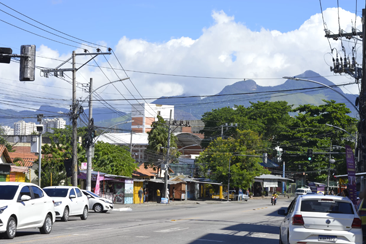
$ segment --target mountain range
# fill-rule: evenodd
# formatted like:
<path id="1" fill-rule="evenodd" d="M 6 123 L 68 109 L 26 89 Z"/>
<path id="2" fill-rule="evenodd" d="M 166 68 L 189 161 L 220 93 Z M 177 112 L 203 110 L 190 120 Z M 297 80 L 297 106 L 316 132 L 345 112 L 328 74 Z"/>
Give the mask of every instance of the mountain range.
<path id="1" fill-rule="evenodd" d="M 203 97 L 195 95 L 184 95 L 159 98 L 151 103 L 165 105 L 175 105 L 175 111 L 174 118 L 178 120 L 199 120 L 205 112 L 208 112 L 221 107 L 233 107 L 236 105 L 250 106 L 250 102 L 279 101 L 286 101 L 295 107 L 299 105 L 306 104 L 318 105 L 324 104 L 323 99 L 328 100 L 334 100 L 339 103 L 345 103 L 348 108 L 352 111 L 351 116 L 356 117 L 357 111 L 350 102 L 354 103 L 355 100 L 358 95 L 345 93 L 337 86 L 327 79 L 312 71 L 307 71 L 295 77 L 316 81 L 327 86 L 306 81 L 288 80 L 283 84 L 275 86 L 260 86 L 253 80 L 247 80 L 239 81 L 231 85 L 226 86 L 217 94 Z M 36 111 L 25 110 L 23 111 L 6 110 L 0 109 L 0 124 L 13 127 L 14 122 L 21 120 L 28 122 L 36 122 L 36 114 L 42 114 L 46 117 L 63 117 L 70 124 L 67 115 L 70 111 L 66 109 L 43 105 Z M 130 120 L 130 115 L 127 113 L 124 114 L 120 112 L 117 114 L 106 108 L 95 108 L 92 113 L 96 126 L 109 127 L 120 122 Z M 130 130 L 130 122 L 117 127 L 121 130 Z M 88 117 L 81 116 L 82 120 L 78 124 L 84 127 Z M 88 114 L 88 109 L 85 109 L 85 114 Z M 326 87 L 326 86 L 332 87 L 332 89 Z M 340 92 L 343 96 L 339 95 Z"/>

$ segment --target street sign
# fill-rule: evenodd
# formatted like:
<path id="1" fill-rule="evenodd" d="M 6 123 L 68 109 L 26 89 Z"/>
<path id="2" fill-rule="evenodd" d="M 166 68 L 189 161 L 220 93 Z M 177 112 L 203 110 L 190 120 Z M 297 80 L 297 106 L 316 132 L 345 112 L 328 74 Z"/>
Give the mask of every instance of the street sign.
<path id="1" fill-rule="evenodd" d="M 10 48 L 0 47 L 0 58 L 0 63 L 10 63 L 11 59 L 11 57 L 9 56 L 5 56 L 1 55 L 2 54 L 12 54 L 12 49 Z"/>

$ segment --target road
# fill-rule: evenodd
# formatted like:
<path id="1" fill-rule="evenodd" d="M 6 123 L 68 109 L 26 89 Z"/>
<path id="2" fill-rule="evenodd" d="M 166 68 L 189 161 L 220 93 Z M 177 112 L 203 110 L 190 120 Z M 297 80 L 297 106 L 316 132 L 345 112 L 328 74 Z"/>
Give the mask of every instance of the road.
<path id="1" fill-rule="evenodd" d="M 51 235 L 41 235 L 37 229 L 30 229 L 18 231 L 17 236 L 12 240 L 0 239 L 0 243 L 10 243 L 14 244 L 27 243 L 50 243 L 55 244 L 60 243 L 64 244 L 75 243 L 117 243 L 186 244 L 244 243 L 267 244 L 278 243 L 279 225 L 284 216 L 277 216 L 277 209 L 288 206 L 291 199 L 280 198 L 276 206 L 272 206 L 269 199 L 250 200 L 246 202 L 202 202 L 187 204 L 181 204 L 132 206 L 132 211 L 113 211 L 107 214 L 90 212 L 87 220 L 83 221 L 76 217 L 71 217 L 68 222 L 55 221 Z M 125 205 L 120 205 L 115 208 L 127 207 Z"/>

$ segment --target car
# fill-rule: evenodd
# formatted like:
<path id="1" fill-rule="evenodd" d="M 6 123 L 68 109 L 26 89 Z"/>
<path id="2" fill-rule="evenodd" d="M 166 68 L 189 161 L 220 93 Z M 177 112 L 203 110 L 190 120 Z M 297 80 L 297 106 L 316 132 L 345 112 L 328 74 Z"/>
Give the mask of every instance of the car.
<path id="1" fill-rule="evenodd" d="M 89 200 L 89 210 L 94 210 L 94 212 L 98 213 L 102 212 L 105 213 L 113 209 L 113 203 L 112 201 L 105 198 L 100 197 L 96 194 L 90 191 L 84 190 L 82 190 L 83 194 L 86 195 Z"/>
<path id="2" fill-rule="evenodd" d="M 362 223 L 352 202 L 348 197 L 315 195 L 299 195 L 294 199 L 286 210 L 282 209 L 278 210 L 278 215 L 284 215 L 285 217 L 280 226 L 280 232 L 279 243 L 287 244 L 298 243 L 362 243 Z"/>
<path id="3" fill-rule="evenodd" d="M 298 195 L 305 195 L 312 192 L 310 188 L 297 188 L 295 194 Z"/>
<path id="4" fill-rule="evenodd" d="M 249 196 L 246 194 L 239 194 L 240 199 L 246 201 L 250 200 L 249 199 Z"/>
<path id="5" fill-rule="evenodd" d="M 57 218 L 61 218 L 62 221 L 67 222 L 70 216 L 79 216 L 82 220 L 86 220 L 88 216 L 89 203 L 88 199 L 82 192 L 78 187 L 70 186 L 51 186 L 43 188 L 49 197 L 51 197 L 54 202 L 55 213 Z"/>
<path id="6" fill-rule="evenodd" d="M 0 232 L 6 239 L 12 239 L 16 236 L 17 230 L 28 228 L 39 228 L 42 234 L 49 234 L 52 230 L 53 223 L 55 222 L 56 216 L 52 199 L 40 188 L 36 185 L 31 183 L 17 182 L 0 182 Z"/>

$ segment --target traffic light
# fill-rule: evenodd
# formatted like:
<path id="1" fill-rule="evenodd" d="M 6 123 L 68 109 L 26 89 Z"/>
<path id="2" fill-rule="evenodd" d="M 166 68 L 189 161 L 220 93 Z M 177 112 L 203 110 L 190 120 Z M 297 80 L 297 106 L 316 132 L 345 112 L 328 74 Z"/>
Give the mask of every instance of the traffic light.
<path id="1" fill-rule="evenodd" d="M 34 81 L 35 79 L 35 70 L 36 46 L 34 45 L 23 45 L 21 46 L 21 50 L 20 67 L 19 80 L 22 81 Z"/>
<path id="2" fill-rule="evenodd" d="M 0 55 L 0 63 L 5 63 L 9 64 L 11 61 L 11 57 L 7 55 Z M 12 49 L 10 48 L 0 47 L 0 54 L 12 54 Z"/>
<path id="3" fill-rule="evenodd" d="M 313 149 L 308 149 L 307 152 L 307 157 L 308 161 L 312 161 L 313 157 Z"/>

